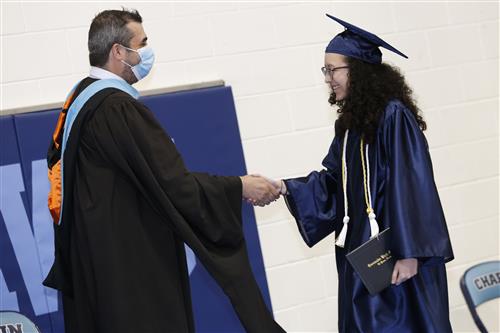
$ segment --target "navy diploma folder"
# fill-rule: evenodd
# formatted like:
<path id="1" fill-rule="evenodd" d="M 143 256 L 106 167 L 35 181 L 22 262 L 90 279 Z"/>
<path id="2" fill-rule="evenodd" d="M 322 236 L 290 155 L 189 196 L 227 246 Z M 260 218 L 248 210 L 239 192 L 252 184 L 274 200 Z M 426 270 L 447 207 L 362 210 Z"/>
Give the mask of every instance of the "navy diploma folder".
<path id="1" fill-rule="evenodd" d="M 375 295 L 387 287 L 391 285 L 391 280 L 395 262 L 393 255 L 390 249 L 390 228 L 387 228 L 346 255 L 347 259 L 359 276 L 371 295 Z"/>

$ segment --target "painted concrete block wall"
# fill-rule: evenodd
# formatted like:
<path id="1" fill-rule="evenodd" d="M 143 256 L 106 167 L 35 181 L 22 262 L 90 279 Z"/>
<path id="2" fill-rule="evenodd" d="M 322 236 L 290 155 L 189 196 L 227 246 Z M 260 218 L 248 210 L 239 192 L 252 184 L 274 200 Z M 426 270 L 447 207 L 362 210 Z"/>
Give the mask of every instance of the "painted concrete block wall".
<path id="1" fill-rule="evenodd" d="M 328 92 L 319 69 L 323 64 L 323 54 L 326 43 L 342 28 L 323 15 L 328 12 L 375 32 L 410 56 L 409 61 L 384 51 L 384 60 L 400 67 L 412 87 L 429 126 L 426 135 L 430 144 L 438 186 L 445 211 L 456 257 L 448 266 L 451 319 L 455 332 L 469 332 L 475 329 L 458 286 L 458 280 L 467 267 L 481 261 L 499 258 L 499 164 L 499 87 L 499 27 L 498 2 L 379 2 L 353 3 L 333 2 L 299 3 L 226 2 L 222 3 L 122 3 L 126 7 L 138 9 L 144 18 L 144 27 L 158 58 L 152 74 L 137 85 L 139 91 L 217 79 L 224 79 L 233 89 L 248 171 L 276 178 L 300 176 L 319 169 L 334 134 L 335 110 L 327 104 Z M 117 3 L 71 2 L 35 3 L 1 2 L 1 110 L 62 101 L 71 86 L 88 72 L 87 33 L 91 19 L 100 10 L 120 7 Z M 284 203 L 280 200 L 272 206 L 256 209 L 259 232 L 275 315 L 280 323 L 289 331 L 337 331 L 337 284 L 333 240 L 331 236 L 310 250 L 303 244 Z M 500 329 L 498 303 L 491 303 L 480 309 L 493 332 Z"/>

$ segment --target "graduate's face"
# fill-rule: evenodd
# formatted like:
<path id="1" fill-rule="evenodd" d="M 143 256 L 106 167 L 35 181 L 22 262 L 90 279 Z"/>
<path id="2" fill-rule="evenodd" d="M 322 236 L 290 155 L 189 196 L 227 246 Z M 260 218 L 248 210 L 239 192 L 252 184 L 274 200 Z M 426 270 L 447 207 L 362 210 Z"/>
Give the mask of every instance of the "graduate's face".
<path id="1" fill-rule="evenodd" d="M 147 37 L 144 31 L 142 24 L 137 22 L 129 22 L 126 26 L 133 34 L 128 47 L 131 49 L 136 50 L 143 47 L 147 45 Z M 130 85 L 138 81 L 136 77 L 129 66 L 123 64 L 122 76 Z M 138 64 L 141 60 L 139 54 L 136 52 L 130 51 L 125 53 L 125 61 L 132 66 Z"/>
<path id="2" fill-rule="evenodd" d="M 325 67 L 329 70 L 325 76 L 325 82 L 330 86 L 335 95 L 336 102 L 342 100 L 347 96 L 348 90 L 348 77 L 349 69 L 345 67 L 347 67 L 347 60 L 345 56 L 339 54 L 333 53 L 325 53 Z"/>

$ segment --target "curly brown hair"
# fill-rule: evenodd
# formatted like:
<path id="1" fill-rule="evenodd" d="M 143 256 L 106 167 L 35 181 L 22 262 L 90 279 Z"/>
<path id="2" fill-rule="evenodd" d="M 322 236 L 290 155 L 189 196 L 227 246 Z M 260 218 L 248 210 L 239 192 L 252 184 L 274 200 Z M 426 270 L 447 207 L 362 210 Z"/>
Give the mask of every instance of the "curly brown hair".
<path id="1" fill-rule="evenodd" d="M 347 129 L 352 129 L 362 134 L 367 142 L 372 143 L 374 140 L 380 119 L 388 103 L 392 100 L 399 100 L 413 113 L 420 128 L 423 132 L 427 126 L 412 96 L 413 91 L 408 85 L 405 80 L 399 69 L 386 63 L 378 64 L 371 64 L 354 58 L 346 57 L 347 63 L 349 67 L 348 80 L 348 93 L 345 99 L 338 101 L 335 100 L 335 93 L 331 92 L 329 100 L 330 104 L 339 106 L 338 112 L 339 116 L 336 125 L 336 130 L 338 134 L 343 135 Z"/>

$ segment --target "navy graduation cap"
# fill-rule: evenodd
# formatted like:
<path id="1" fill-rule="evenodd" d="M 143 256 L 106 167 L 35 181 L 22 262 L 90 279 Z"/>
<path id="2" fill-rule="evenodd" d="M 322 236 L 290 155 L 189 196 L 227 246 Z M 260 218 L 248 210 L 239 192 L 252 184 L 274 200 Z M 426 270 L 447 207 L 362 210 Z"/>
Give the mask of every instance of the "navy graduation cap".
<path id="1" fill-rule="evenodd" d="M 403 57 L 408 58 L 407 56 L 377 36 L 371 33 L 353 25 L 328 14 L 325 15 L 344 26 L 345 30 L 334 37 L 328 45 L 325 51 L 327 53 L 336 53 L 351 57 L 356 58 L 369 63 L 378 64 L 382 63 L 382 54 L 379 47 L 385 48 Z"/>

